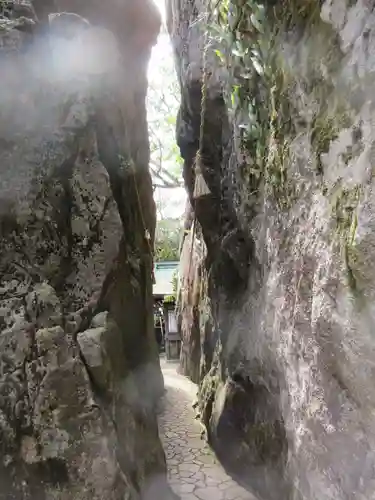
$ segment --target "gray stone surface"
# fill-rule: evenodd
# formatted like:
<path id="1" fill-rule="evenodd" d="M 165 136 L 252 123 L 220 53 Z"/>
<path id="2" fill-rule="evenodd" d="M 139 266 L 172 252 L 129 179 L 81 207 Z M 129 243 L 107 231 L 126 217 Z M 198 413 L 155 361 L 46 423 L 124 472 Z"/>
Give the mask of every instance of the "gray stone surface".
<path id="1" fill-rule="evenodd" d="M 77 340 L 81 354 L 88 370 L 92 377 L 95 384 L 101 389 L 110 389 L 111 370 L 110 361 L 105 351 L 105 341 L 106 329 L 103 327 L 98 327 L 96 328 L 92 328 L 79 333 L 77 336 Z"/>
<path id="2" fill-rule="evenodd" d="M 201 413 L 212 444 L 221 459 L 265 500 L 308 500 L 375 499 L 375 392 L 372 380 L 375 365 L 374 252 L 374 95 L 373 91 L 375 23 L 374 2 L 341 0 L 310 2 L 297 0 L 290 2 L 265 2 L 264 28 L 255 36 L 263 48 L 277 32 L 276 43 L 263 61 L 265 73 L 254 71 L 252 63 L 231 57 L 226 67 L 235 79 L 222 78 L 222 67 L 210 66 L 209 89 L 202 148 L 205 161 L 202 170 L 212 195 L 194 200 L 195 218 L 199 221 L 197 239 L 205 245 L 204 274 L 200 275 L 201 261 L 193 261 L 193 269 L 183 277 L 187 288 L 180 304 L 184 337 L 183 369 L 196 380 L 199 371 Z M 176 53 L 177 68 L 182 87 L 182 100 L 177 129 L 178 141 L 184 161 L 184 176 L 188 193 L 193 198 L 195 156 L 199 142 L 203 36 L 199 28 L 205 18 L 205 3 L 169 0 L 169 26 Z M 241 96 L 237 110 L 222 97 L 233 95 L 233 83 L 240 86 Z M 253 26 L 244 26 L 240 44 L 248 43 L 251 51 Z M 237 5 L 232 17 L 239 16 L 239 25 L 250 20 L 238 2 L 228 2 Z M 259 126 L 261 135 L 242 129 L 249 119 Z M 250 119 L 248 105 L 254 98 L 256 115 Z M 182 254 L 191 254 L 188 240 Z M 240 73 L 248 73 L 253 76 L 241 80 Z"/>
<path id="3" fill-rule="evenodd" d="M 144 234 L 154 234 L 155 212 L 148 163 L 149 150 L 145 106 L 147 62 L 161 21 L 148 0 L 133 2 L 108 2 L 72 1 L 63 5 L 45 0 L 29 1 L 0 1 L 0 58 L 1 62 L 0 119 L 0 500 L 167 500 L 171 492 L 167 485 L 165 457 L 158 435 L 155 406 L 162 391 L 162 381 L 153 329 L 152 304 L 152 253 Z M 48 25 L 48 15 L 54 8 L 80 15 L 61 15 Z M 78 21 L 71 30 L 68 25 L 72 19 Z"/>
<path id="4" fill-rule="evenodd" d="M 101 327 L 105 327 L 107 323 L 107 319 L 108 313 L 107 311 L 104 311 L 100 313 L 96 315 L 95 315 L 91 322 L 91 327 L 96 328 Z"/>

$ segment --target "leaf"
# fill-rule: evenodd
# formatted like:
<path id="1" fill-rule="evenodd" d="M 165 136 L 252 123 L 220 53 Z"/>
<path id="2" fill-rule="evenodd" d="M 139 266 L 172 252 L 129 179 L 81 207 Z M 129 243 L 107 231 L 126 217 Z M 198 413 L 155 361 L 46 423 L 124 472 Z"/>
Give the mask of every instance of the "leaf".
<path id="1" fill-rule="evenodd" d="M 220 60 L 223 64 L 225 62 L 225 58 L 223 54 L 220 50 L 217 49 L 214 51 L 216 55 Z"/>
<path id="2" fill-rule="evenodd" d="M 259 11 L 258 11 L 251 14 L 250 19 L 250 20 L 252 24 L 259 33 L 263 34 L 264 32 L 264 27 L 262 21 L 263 21 L 262 16 L 259 15 Z"/>
<path id="3" fill-rule="evenodd" d="M 242 51 L 238 49 L 234 48 L 232 50 L 232 54 L 238 57 L 243 57 L 243 55 L 246 54 Z"/>
<path id="4" fill-rule="evenodd" d="M 259 75 L 263 75 L 264 73 L 263 67 L 261 65 L 255 58 L 252 61 L 255 69 Z"/>
<path id="5" fill-rule="evenodd" d="M 236 105 L 238 98 L 238 94 L 240 87 L 238 85 L 234 85 L 236 86 L 233 86 L 231 97 L 231 103 L 233 107 Z"/>
<path id="6" fill-rule="evenodd" d="M 166 117 L 166 122 L 170 125 L 175 125 L 176 123 L 176 117 L 173 115 L 171 115 Z"/>
<path id="7" fill-rule="evenodd" d="M 237 40 L 234 47 L 232 49 L 232 53 L 237 56 L 239 57 L 243 57 L 248 53 L 249 49 L 249 48 L 243 45 L 242 41 L 238 40 Z"/>

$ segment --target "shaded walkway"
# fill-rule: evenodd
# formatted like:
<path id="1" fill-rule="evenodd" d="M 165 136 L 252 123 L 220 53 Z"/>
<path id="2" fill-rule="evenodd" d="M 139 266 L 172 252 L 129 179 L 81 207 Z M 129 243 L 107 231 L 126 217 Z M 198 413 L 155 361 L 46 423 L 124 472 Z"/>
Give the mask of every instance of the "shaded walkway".
<path id="1" fill-rule="evenodd" d="M 196 396 L 196 385 L 177 373 L 177 364 L 167 362 L 161 358 L 161 364 L 167 391 L 163 403 L 163 408 L 159 417 L 160 432 L 167 458 L 169 481 L 174 491 L 184 500 L 257 500 L 251 494 L 242 488 L 228 476 L 206 443 L 200 436 L 202 428 L 197 420 L 195 420 L 192 404 Z"/>

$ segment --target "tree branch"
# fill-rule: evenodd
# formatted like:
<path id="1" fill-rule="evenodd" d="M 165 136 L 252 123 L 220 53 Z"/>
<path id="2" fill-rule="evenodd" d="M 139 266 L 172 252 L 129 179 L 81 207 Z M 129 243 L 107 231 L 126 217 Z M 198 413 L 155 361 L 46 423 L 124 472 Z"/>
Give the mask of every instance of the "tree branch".
<path id="1" fill-rule="evenodd" d="M 165 185 L 153 183 L 153 187 L 155 188 L 168 189 L 174 189 L 178 188 L 183 187 L 183 185 L 182 183 L 173 185 L 167 184 L 169 185 Z"/>
<path id="2" fill-rule="evenodd" d="M 157 178 L 167 187 L 173 187 L 175 183 L 172 183 L 166 180 L 161 176 L 159 172 L 156 171 L 150 166 L 151 173 Z"/>
<path id="3" fill-rule="evenodd" d="M 182 180 L 181 182 L 178 178 L 171 174 L 165 169 L 160 165 L 157 164 L 152 160 L 149 162 L 151 171 L 161 180 L 166 183 L 170 183 L 178 185 L 182 185 Z M 163 179 L 162 175 L 163 175 L 169 179 L 167 180 Z"/>

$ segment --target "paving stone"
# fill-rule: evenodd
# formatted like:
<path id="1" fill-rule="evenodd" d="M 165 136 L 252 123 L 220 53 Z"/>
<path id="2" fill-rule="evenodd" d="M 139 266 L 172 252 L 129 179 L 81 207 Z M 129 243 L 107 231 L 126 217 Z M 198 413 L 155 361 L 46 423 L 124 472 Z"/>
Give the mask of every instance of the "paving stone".
<path id="1" fill-rule="evenodd" d="M 194 492 L 197 497 L 202 500 L 219 500 L 223 499 L 223 493 L 215 487 L 205 487 L 207 488 L 198 489 Z"/>
<path id="2" fill-rule="evenodd" d="M 240 487 L 236 485 L 228 489 L 223 492 L 224 494 L 224 499 L 227 500 L 239 500 L 247 498 L 243 496 L 243 492 L 244 490 Z"/>
<path id="3" fill-rule="evenodd" d="M 179 470 L 178 473 L 179 477 L 184 478 L 191 478 L 189 477 L 193 476 L 194 472 L 189 471 L 185 470 Z"/>
<path id="4" fill-rule="evenodd" d="M 179 488 L 179 492 L 182 493 L 191 493 L 194 491 L 195 485 L 196 484 L 182 483 Z"/>
<path id="5" fill-rule="evenodd" d="M 219 486 L 221 484 L 221 480 L 219 479 L 214 479 L 210 477 L 206 477 L 205 484 L 206 482 L 207 486 Z"/>
<path id="6" fill-rule="evenodd" d="M 231 480 L 226 480 L 226 481 L 222 483 L 219 485 L 219 489 L 224 491 L 229 489 L 232 488 L 233 488 L 233 481 Z"/>
<path id="7" fill-rule="evenodd" d="M 179 470 L 181 471 L 183 470 L 192 472 L 193 474 L 199 471 L 199 466 L 193 463 L 183 463 L 179 465 Z"/>
<path id="8" fill-rule="evenodd" d="M 200 471 L 195 473 L 193 473 L 195 474 L 191 477 L 197 481 L 205 481 L 205 476 L 203 472 Z"/>
<path id="9" fill-rule="evenodd" d="M 240 486 L 228 476 L 205 441 L 200 439 L 201 429 L 199 422 L 194 418 L 195 414 L 192 405 L 196 398 L 197 387 L 186 378 L 176 373 L 176 365 L 162 360 L 162 367 L 166 389 L 166 393 L 160 406 L 159 423 L 160 434 L 165 450 L 168 469 L 168 477 L 171 487 L 182 500 L 257 500 L 254 496 Z"/>
<path id="10" fill-rule="evenodd" d="M 196 497 L 194 493 L 189 493 L 185 494 L 181 494 L 181 500 L 199 500 L 197 496 Z"/>
<path id="11" fill-rule="evenodd" d="M 197 488 L 204 488 L 206 487 L 206 483 L 203 481 L 198 481 L 198 483 L 197 481 L 195 485 L 196 487 Z"/>

